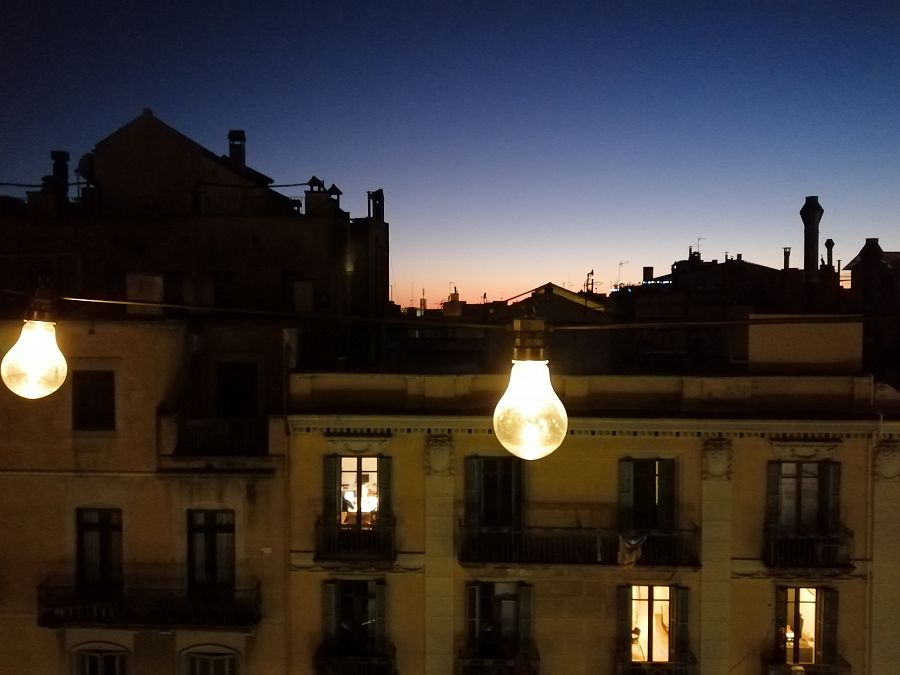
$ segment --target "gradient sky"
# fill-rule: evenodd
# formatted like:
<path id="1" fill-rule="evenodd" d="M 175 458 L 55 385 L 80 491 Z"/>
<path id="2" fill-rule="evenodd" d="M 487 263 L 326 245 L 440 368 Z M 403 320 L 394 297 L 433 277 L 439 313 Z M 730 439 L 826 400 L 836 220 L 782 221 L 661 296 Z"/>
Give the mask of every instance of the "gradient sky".
<path id="1" fill-rule="evenodd" d="M 549 281 L 579 290 L 591 269 L 602 293 L 615 283 L 640 280 L 642 267 L 651 264 L 659 275 L 699 243 L 704 260 L 742 253 L 746 260 L 781 267 L 783 246 L 792 246 L 792 265 L 802 267 L 802 226 L 798 213 L 806 195 L 818 195 L 825 210 L 819 240 L 835 239 L 834 257 L 848 263 L 868 237 L 879 237 L 884 250 L 900 250 L 900 2 L 631 1 L 603 2 L 330 0 L 256 3 L 7 0 L 0 25 L 0 182 L 37 182 L 50 171 L 50 150 L 69 150 L 74 162 L 99 140 L 150 107 L 159 118 L 215 152 L 226 153 L 228 129 L 246 129 L 248 164 L 283 183 L 303 182 L 314 174 L 344 190 L 342 205 L 355 216 L 366 214 L 366 190 L 384 188 L 390 229 L 393 300 L 404 305 L 424 292 L 433 308 L 455 284 L 466 301 L 507 298 Z"/>

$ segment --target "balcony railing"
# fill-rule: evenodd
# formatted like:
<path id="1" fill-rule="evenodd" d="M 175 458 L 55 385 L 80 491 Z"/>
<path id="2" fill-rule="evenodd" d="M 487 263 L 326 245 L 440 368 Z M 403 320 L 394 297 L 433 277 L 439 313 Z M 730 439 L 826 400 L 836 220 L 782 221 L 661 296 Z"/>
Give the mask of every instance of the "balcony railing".
<path id="1" fill-rule="evenodd" d="M 321 560 L 350 561 L 393 561 L 396 557 L 395 539 L 396 519 L 392 517 L 379 517 L 369 525 L 344 525 L 334 522 L 324 522 L 320 519 L 316 523 L 316 559 Z"/>
<path id="2" fill-rule="evenodd" d="M 315 665 L 316 675 L 396 675 L 395 648 L 393 644 L 384 641 L 371 645 L 366 645 L 362 653 L 353 653 L 358 649 L 358 645 L 345 645 L 343 649 L 340 642 L 322 644 L 315 654 Z"/>
<path id="3" fill-rule="evenodd" d="M 688 653 L 681 656 L 674 661 L 664 662 L 634 662 L 630 660 L 630 654 L 617 654 L 617 675 L 699 675 L 698 664 L 693 654 Z"/>
<path id="4" fill-rule="evenodd" d="M 50 578 L 38 586 L 38 625 L 50 628 L 66 626 L 100 626 L 129 627 L 148 626 L 160 628 L 184 627 L 218 629 L 247 628 L 258 624 L 261 618 L 261 598 L 259 581 L 255 581 L 246 588 L 232 589 L 211 588 L 189 589 L 180 585 L 157 582 L 144 584 L 126 582 L 123 587 L 104 589 L 80 586 L 72 580 Z"/>
<path id="5" fill-rule="evenodd" d="M 253 417 L 251 418 L 188 418 L 180 420 L 176 450 L 176 455 L 189 456 L 264 456 L 268 454 L 268 417 Z"/>
<path id="6" fill-rule="evenodd" d="M 853 532 L 843 526 L 834 532 L 825 534 L 800 532 L 778 526 L 769 526 L 767 530 L 766 553 L 766 564 L 771 567 L 786 568 L 847 568 L 852 567 Z"/>
<path id="7" fill-rule="evenodd" d="M 852 671 L 850 664 L 843 659 L 842 657 L 838 656 L 837 662 L 828 664 L 820 663 L 797 664 L 773 663 L 765 655 L 763 658 L 763 675 L 849 675 Z"/>
<path id="8" fill-rule="evenodd" d="M 636 564 L 640 566 L 699 566 L 698 546 L 699 530 L 649 531 L 623 536 L 615 529 L 544 527 L 523 527 L 517 528 L 462 525 L 460 561 L 466 563 L 504 563 L 613 565 L 620 564 Z"/>
<path id="9" fill-rule="evenodd" d="M 515 653 L 495 656 L 481 655 L 474 653 L 462 653 L 459 659 L 460 675 L 539 675 L 540 669 L 540 660 L 538 651 L 533 647 L 516 651 Z"/>

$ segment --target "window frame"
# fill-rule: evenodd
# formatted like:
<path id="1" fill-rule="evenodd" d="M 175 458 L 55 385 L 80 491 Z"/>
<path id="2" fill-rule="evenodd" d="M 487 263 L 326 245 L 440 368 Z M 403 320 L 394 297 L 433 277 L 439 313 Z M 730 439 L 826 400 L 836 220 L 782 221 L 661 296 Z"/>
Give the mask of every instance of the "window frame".
<path id="1" fill-rule="evenodd" d="M 766 522 L 768 526 L 792 532 L 804 533 L 835 534 L 840 528 L 841 463 L 830 460 L 808 461 L 789 461 L 775 460 L 767 463 L 767 485 Z M 803 472 L 805 466 L 816 465 L 815 523 L 806 523 L 803 515 L 804 477 Z M 793 476 L 794 485 L 793 511 L 792 518 L 786 519 L 794 522 L 784 522 L 786 502 L 783 487 L 792 478 L 783 471 L 788 466 L 796 467 Z"/>
<path id="2" fill-rule="evenodd" d="M 123 529 L 121 509 L 112 507 L 78 507 L 76 511 L 76 579 L 80 589 L 115 589 L 122 586 L 122 539 Z M 88 539 L 91 532 L 97 532 L 97 551 L 95 560 L 90 550 L 93 546 Z M 96 522 L 90 522 L 89 517 L 96 513 Z"/>
<path id="3" fill-rule="evenodd" d="M 677 528 L 678 507 L 677 490 L 677 468 L 675 459 L 658 457 L 648 458 L 638 458 L 626 457 L 619 460 L 619 481 L 618 522 L 620 531 L 624 532 L 653 530 L 660 531 L 671 531 Z M 653 502 L 649 501 L 646 496 L 653 493 Z"/>
<path id="4" fill-rule="evenodd" d="M 473 455 L 465 457 L 465 472 L 464 481 L 465 499 L 464 516 L 466 525 L 470 527 L 490 527 L 520 529 L 523 525 L 524 479 L 524 460 L 510 456 L 492 456 Z"/>
<path id="5" fill-rule="evenodd" d="M 71 649 L 71 672 L 75 675 L 90 675 L 94 673 L 101 675 L 130 675 L 132 664 L 131 651 L 119 644 L 108 642 L 93 642 L 79 645 Z M 112 672 L 107 672 L 107 666 L 101 662 L 97 668 L 92 669 L 89 665 L 85 666 L 84 659 L 92 656 L 101 658 L 115 656 L 117 664 Z"/>
<path id="6" fill-rule="evenodd" d="M 181 672 L 185 675 L 240 675 L 242 668 L 242 658 L 239 652 L 231 648 L 213 644 L 191 646 L 182 653 L 181 664 Z M 200 659 L 208 659 L 232 664 L 221 674 L 213 670 L 198 670 L 195 663 Z"/>
<path id="7" fill-rule="evenodd" d="M 392 491 L 392 457 L 383 454 L 367 455 L 330 454 L 323 458 L 323 493 L 322 518 L 324 523 L 349 529 L 365 529 L 388 523 L 393 518 Z M 367 458 L 376 460 L 376 482 L 378 493 L 377 508 L 371 512 L 360 512 L 361 501 L 357 498 L 355 514 L 368 513 L 375 514 L 367 523 L 360 517 L 344 520 L 342 477 L 342 461 L 349 458 L 357 460 L 357 491 L 363 473 L 362 460 Z"/>
<path id="8" fill-rule="evenodd" d="M 353 650 L 354 646 L 368 654 L 377 652 L 386 640 L 387 627 L 386 623 L 387 611 L 386 604 L 387 586 L 384 580 L 380 579 L 335 579 L 322 582 L 322 624 L 325 641 L 329 650 L 345 653 Z M 361 601 L 365 601 L 366 608 L 364 612 L 358 612 Z M 351 633 L 342 635 L 341 627 L 348 627 Z M 346 609 L 348 604 L 353 608 L 348 616 Z M 365 593 L 360 592 L 364 587 Z"/>
<path id="9" fill-rule="evenodd" d="M 84 368 L 86 369 L 74 369 L 71 374 L 72 384 L 72 407 L 71 411 L 72 429 L 76 431 L 115 431 L 117 426 L 116 371 L 112 369 Z"/>
<path id="10" fill-rule="evenodd" d="M 486 581 L 474 581 L 466 585 L 466 603 L 467 647 L 470 653 L 485 657 L 511 656 L 515 653 L 528 651 L 533 641 L 533 586 L 521 581 L 500 582 Z M 507 601 L 514 603 L 514 616 L 511 620 L 504 617 L 504 605 Z M 504 636 L 504 623 L 516 627 L 512 635 Z M 515 588 L 515 593 L 509 593 L 510 588 Z M 499 640 L 493 637 L 500 634 Z"/>
<path id="11" fill-rule="evenodd" d="M 838 619 L 838 591 L 832 588 L 819 586 L 790 586 L 778 585 L 775 590 L 775 659 L 778 663 L 793 664 L 816 664 L 831 665 L 837 663 Z M 793 654 L 789 653 L 786 626 L 796 627 L 800 601 L 798 597 L 801 591 L 807 589 L 814 589 L 816 593 L 815 612 L 814 643 L 812 653 L 814 661 L 788 660 L 800 656 L 800 641 L 795 639 L 793 645 Z M 790 602 L 788 598 L 790 591 L 794 591 L 794 602 Z"/>
<path id="12" fill-rule="evenodd" d="M 187 550 L 188 584 L 190 590 L 197 592 L 233 592 L 236 584 L 236 530 L 234 509 L 187 509 Z M 202 561 L 202 569 L 197 568 Z M 221 517 L 225 522 L 218 522 Z"/>

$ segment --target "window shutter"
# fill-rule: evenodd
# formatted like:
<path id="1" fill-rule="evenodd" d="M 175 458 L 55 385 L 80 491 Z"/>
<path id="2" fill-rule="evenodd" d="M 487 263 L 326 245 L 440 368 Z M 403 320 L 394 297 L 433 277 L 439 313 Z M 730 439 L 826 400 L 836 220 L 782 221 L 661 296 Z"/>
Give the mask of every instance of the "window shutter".
<path id="1" fill-rule="evenodd" d="M 511 521 L 510 526 L 516 530 L 522 527 L 523 521 L 522 514 L 523 490 L 524 485 L 523 470 L 524 459 L 512 458 L 510 462 L 511 480 L 511 492 L 510 496 L 511 502 L 510 512 L 511 516 Z"/>
<path id="2" fill-rule="evenodd" d="M 467 456 L 465 460 L 465 524 L 469 527 L 477 527 L 481 522 L 483 476 L 482 458 L 478 456 Z"/>
<path id="3" fill-rule="evenodd" d="M 533 597 L 532 587 L 524 583 L 520 583 L 518 589 L 518 639 L 520 651 L 525 651 L 529 649 L 531 643 L 532 633 Z"/>
<path id="4" fill-rule="evenodd" d="M 822 462 L 819 466 L 819 523 L 820 531 L 824 533 L 834 533 L 839 529 L 840 523 L 840 473 L 841 465 L 837 462 Z"/>
<path id="5" fill-rule="evenodd" d="M 384 581 L 379 581 L 374 582 L 375 609 L 374 616 L 375 626 L 374 637 L 379 647 L 384 640 L 386 635 L 386 585 Z"/>
<path id="6" fill-rule="evenodd" d="M 480 614 L 481 604 L 481 585 L 476 582 L 467 585 L 467 619 L 468 641 L 469 650 L 473 652 L 477 651 L 479 646 L 478 641 L 480 633 L 481 618 Z"/>
<path id="7" fill-rule="evenodd" d="M 782 586 L 776 586 L 774 652 L 774 662 L 783 664 L 786 660 L 786 640 L 785 629 L 788 622 L 787 617 L 788 610 L 787 603 L 787 588 Z"/>
<path id="8" fill-rule="evenodd" d="M 617 651 L 621 658 L 630 663 L 631 657 L 632 615 L 631 606 L 632 586 L 620 586 L 617 590 Z"/>
<path id="9" fill-rule="evenodd" d="M 780 524 L 780 491 L 781 463 L 776 461 L 770 461 L 767 465 L 766 518 L 766 524 L 771 527 Z"/>
<path id="10" fill-rule="evenodd" d="M 335 640 L 337 635 L 337 623 L 338 619 L 337 600 L 337 581 L 327 581 L 322 584 L 322 621 L 326 642 L 330 642 Z"/>
<path id="11" fill-rule="evenodd" d="M 663 459 L 657 461 L 657 466 L 659 482 L 658 487 L 658 497 L 656 527 L 661 530 L 673 530 L 676 526 L 677 509 L 675 475 L 675 459 Z"/>
<path id="12" fill-rule="evenodd" d="M 340 478 L 339 474 L 340 464 L 340 457 L 337 455 L 330 455 L 323 458 L 323 488 L 322 521 L 325 524 L 334 524 L 338 522 L 338 503 L 340 488 Z"/>
<path id="13" fill-rule="evenodd" d="M 388 456 L 384 456 L 378 455 L 378 477 L 379 515 L 389 517 L 393 515 L 392 498 L 392 458 Z"/>
<path id="14" fill-rule="evenodd" d="M 688 635 L 688 589 L 680 587 L 670 587 L 670 626 L 674 626 L 674 639 L 670 639 L 670 660 L 675 661 L 683 660 L 690 651 L 690 645 Z"/>
<path id="15" fill-rule="evenodd" d="M 619 463 L 619 481 L 618 526 L 620 531 L 627 532 L 633 529 L 634 522 L 633 507 L 634 492 L 633 485 L 634 464 L 632 460 L 628 459 L 622 459 Z"/>
<path id="16" fill-rule="evenodd" d="M 837 662 L 837 639 L 838 595 L 835 589 L 817 588 L 816 617 L 816 633 L 815 656 L 816 663 L 833 664 Z"/>

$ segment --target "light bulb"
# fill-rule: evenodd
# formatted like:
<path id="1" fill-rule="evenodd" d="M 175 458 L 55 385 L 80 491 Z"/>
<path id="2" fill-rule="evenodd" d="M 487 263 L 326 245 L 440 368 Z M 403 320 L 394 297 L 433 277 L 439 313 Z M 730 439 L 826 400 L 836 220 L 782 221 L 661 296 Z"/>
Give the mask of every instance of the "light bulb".
<path id="1" fill-rule="evenodd" d="M 547 360 L 514 360 L 508 387 L 495 408 L 493 419 L 494 432 L 500 443 L 512 454 L 523 459 L 530 460 L 542 458 L 557 449 L 566 437 L 568 422 L 566 410 L 551 385 Z"/>
<path id="2" fill-rule="evenodd" d="M 67 374 L 67 365 L 64 357 L 57 345 L 54 323 L 46 321 L 26 320 L 18 340 L 0 362 L 0 377 L 12 392 L 24 398 L 35 399 L 44 397 L 56 391 L 63 383 Z"/>

